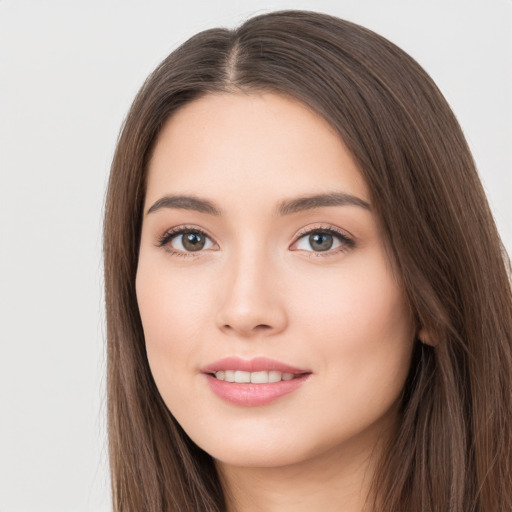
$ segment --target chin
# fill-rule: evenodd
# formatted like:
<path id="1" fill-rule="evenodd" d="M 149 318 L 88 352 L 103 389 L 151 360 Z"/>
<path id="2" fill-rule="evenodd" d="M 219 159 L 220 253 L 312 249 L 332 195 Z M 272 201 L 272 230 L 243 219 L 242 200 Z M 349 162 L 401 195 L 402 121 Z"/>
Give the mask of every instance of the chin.
<path id="1" fill-rule="evenodd" d="M 298 453 L 294 450 L 287 451 L 283 450 L 278 452 L 271 450 L 264 446 L 255 446 L 235 449 L 229 448 L 222 450 L 215 450 L 215 454 L 211 454 L 217 463 L 224 465 L 235 467 L 256 468 L 275 468 L 295 465 L 308 459 L 308 455 Z"/>
<path id="2" fill-rule="evenodd" d="M 295 464 L 311 456 L 312 446 L 304 446 L 305 437 L 300 446 L 286 435 L 240 435 L 230 432 L 225 432 L 219 436 L 206 435 L 191 436 L 192 440 L 203 450 L 211 456 L 219 463 L 239 467 L 278 467 Z"/>

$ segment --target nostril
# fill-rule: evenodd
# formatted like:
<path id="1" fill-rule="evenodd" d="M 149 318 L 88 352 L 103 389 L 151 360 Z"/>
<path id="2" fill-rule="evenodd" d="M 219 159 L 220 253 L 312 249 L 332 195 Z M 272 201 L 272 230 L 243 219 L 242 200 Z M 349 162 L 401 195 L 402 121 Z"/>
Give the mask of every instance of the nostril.
<path id="1" fill-rule="evenodd" d="M 253 327 L 244 328 L 243 326 L 237 327 L 233 325 L 229 324 L 225 324 L 223 329 L 238 331 L 248 331 L 263 330 L 267 330 L 272 329 L 272 326 L 271 326 L 267 324 L 259 324 Z"/>

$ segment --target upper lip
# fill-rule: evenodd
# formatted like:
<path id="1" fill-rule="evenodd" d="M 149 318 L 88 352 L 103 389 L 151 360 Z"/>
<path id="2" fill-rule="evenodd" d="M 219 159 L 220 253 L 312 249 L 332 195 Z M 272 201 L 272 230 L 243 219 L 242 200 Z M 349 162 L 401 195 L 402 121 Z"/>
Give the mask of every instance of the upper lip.
<path id="1" fill-rule="evenodd" d="M 279 371 L 285 373 L 302 374 L 311 373 L 309 370 L 292 366 L 273 359 L 271 359 L 264 357 L 258 357 L 247 360 L 239 357 L 227 357 L 216 361 L 200 369 L 202 373 L 214 373 L 219 371 L 232 370 L 237 370 L 250 372 L 267 371 Z"/>

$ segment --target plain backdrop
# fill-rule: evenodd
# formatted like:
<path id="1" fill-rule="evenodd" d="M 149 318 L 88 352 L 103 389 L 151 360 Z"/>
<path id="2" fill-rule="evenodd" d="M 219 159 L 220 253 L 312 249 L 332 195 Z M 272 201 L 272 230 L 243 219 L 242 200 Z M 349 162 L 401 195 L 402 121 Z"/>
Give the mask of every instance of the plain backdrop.
<path id="1" fill-rule="evenodd" d="M 215 26 L 233 27 L 252 15 L 285 7 L 323 11 L 359 23 L 389 38 L 417 59 L 430 73 L 453 108 L 471 145 L 503 239 L 510 253 L 512 246 L 512 2 L 508 0 L 409 0 L 267 1 L 215 0 L 206 1 L 122 0 L 0 0 L 0 469 L 0 512 L 41 512 L 108 511 L 110 495 L 106 455 L 104 329 L 101 256 L 101 227 L 105 185 L 118 132 L 132 99 L 146 76 L 169 52 L 194 33 Z"/>

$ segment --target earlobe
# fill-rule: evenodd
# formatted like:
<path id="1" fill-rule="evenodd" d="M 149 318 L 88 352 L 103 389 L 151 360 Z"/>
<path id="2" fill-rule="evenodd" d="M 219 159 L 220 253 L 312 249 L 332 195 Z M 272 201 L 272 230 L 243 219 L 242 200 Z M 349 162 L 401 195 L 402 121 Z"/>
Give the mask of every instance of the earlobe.
<path id="1" fill-rule="evenodd" d="M 432 338 L 429 333 L 425 328 L 420 328 L 417 335 L 418 338 L 423 344 L 431 346 L 435 346 L 436 344 Z"/>

